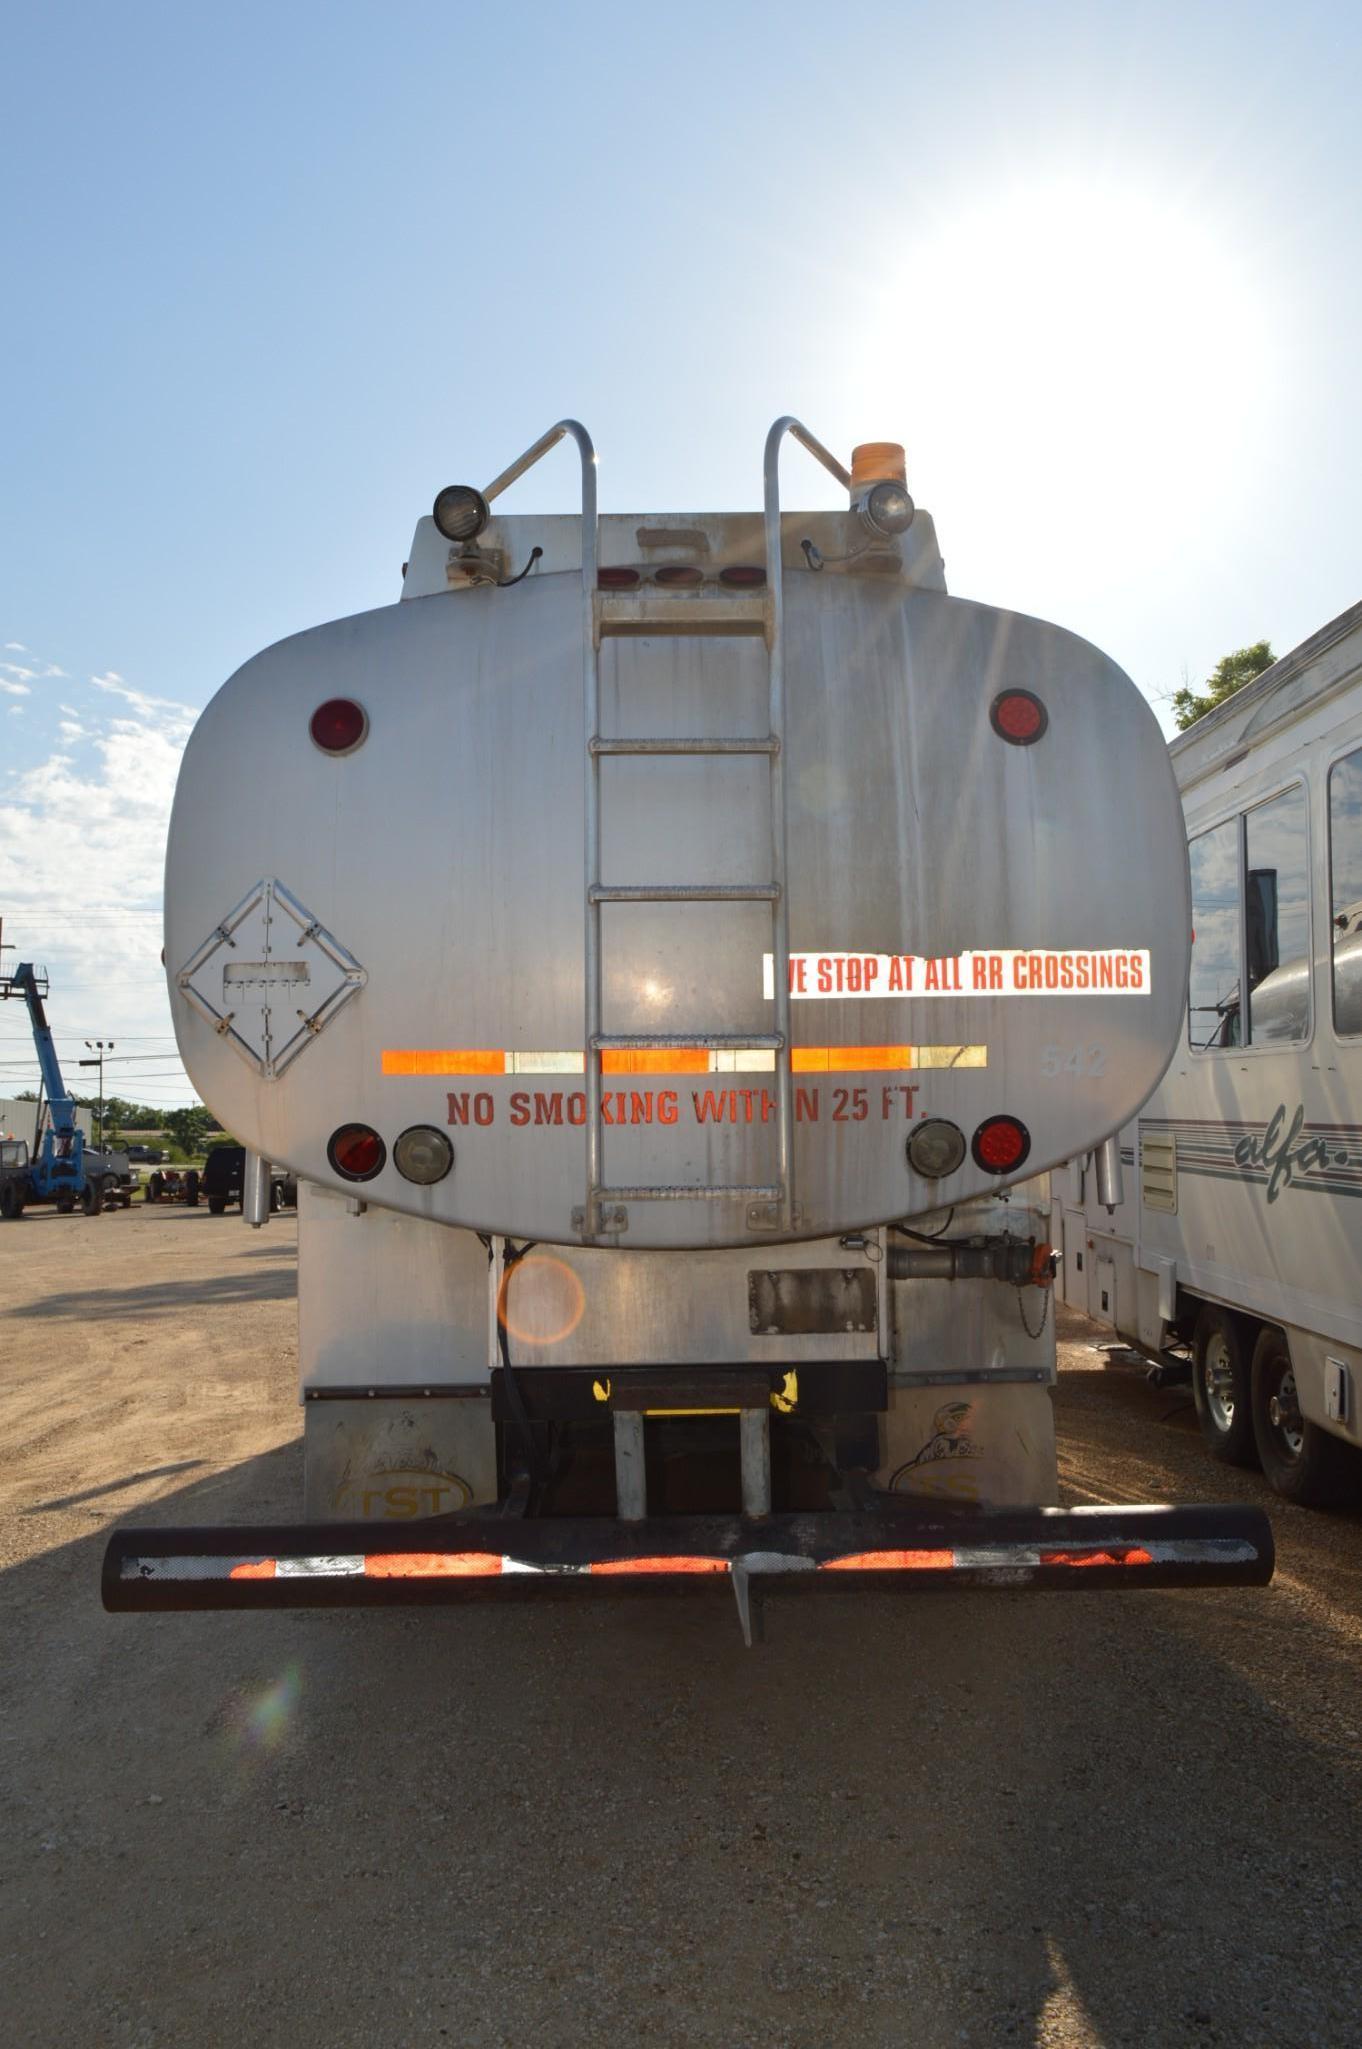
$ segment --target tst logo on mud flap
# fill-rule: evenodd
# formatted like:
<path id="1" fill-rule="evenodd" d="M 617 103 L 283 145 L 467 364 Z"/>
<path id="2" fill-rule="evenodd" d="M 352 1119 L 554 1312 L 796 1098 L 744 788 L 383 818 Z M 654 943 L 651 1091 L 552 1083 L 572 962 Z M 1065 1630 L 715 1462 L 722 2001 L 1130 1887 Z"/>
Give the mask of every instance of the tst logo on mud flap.
<path id="1" fill-rule="evenodd" d="M 384 1469 L 344 1480 L 334 1496 L 334 1509 L 339 1518 L 353 1517 L 363 1520 L 406 1520 L 454 1512 L 470 1505 L 474 1491 L 459 1474 L 419 1467 Z"/>

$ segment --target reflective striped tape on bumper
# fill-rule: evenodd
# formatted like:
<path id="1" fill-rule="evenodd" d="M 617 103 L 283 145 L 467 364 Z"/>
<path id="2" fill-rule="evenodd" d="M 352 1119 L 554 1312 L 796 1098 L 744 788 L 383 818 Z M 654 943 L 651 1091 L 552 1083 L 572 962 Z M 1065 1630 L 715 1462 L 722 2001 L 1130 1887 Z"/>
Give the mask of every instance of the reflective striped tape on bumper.
<path id="1" fill-rule="evenodd" d="M 1152 1540 L 1126 1545 L 1103 1541 L 1056 1549 L 1004 1542 L 948 1548 L 862 1550 L 819 1561 L 799 1553 L 756 1552 L 727 1557 L 697 1555 L 615 1556 L 592 1561 L 543 1563 L 489 1551 L 384 1551 L 277 1558 L 196 1555 L 124 1556 L 120 1562 L 120 1579 L 149 1585 L 272 1580 L 443 1581 L 513 1576 L 562 1577 L 663 1578 L 727 1574 L 735 1569 L 765 1576 L 819 1572 L 961 1575 L 1006 1584 L 1020 1584 L 1039 1571 L 1088 1568 L 1125 1569 L 1137 1578 L 1142 1570 L 1227 1569 L 1252 1566 L 1260 1556 L 1254 1543 L 1238 1538 L 1199 1537 Z"/>

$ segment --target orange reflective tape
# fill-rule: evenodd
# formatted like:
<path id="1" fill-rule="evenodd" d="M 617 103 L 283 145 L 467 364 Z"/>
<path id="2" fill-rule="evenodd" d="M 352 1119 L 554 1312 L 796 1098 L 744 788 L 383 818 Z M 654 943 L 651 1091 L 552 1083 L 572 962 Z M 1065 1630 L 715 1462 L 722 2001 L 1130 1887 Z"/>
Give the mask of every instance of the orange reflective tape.
<path id="1" fill-rule="evenodd" d="M 247 1560 L 231 1567 L 229 1577 L 234 1580 L 269 1579 L 276 1577 L 277 1571 L 277 1561 L 273 1559 Z"/>
<path id="2" fill-rule="evenodd" d="M 383 1049 L 381 1056 L 381 1072 L 386 1075 L 502 1075 L 506 1070 L 506 1055 L 501 1049 Z"/>
<path id="3" fill-rule="evenodd" d="M 791 1052 L 792 1072 L 868 1072 L 911 1069 L 916 1065 L 915 1047 L 907 1045 L 796 1047 Z"/>
<path id="4" fill-rule="evenodd" d="M 435 1553 L 402 1552 L 391 1554 L 368 1554 L 364 1561 L 365 1576 L 377 1578 L 442 1578 L 499 1576 L 504 1568 L 501 1554 L 480 1553 Z"/>
<path id="5" fill-rule="evenodd" d="M 1148 1565 L 1154 1562 L 1151 1552 L 1137 1545 L 1114 1550 L 1072 1552 L 1068 1551 L 1043 1551 L 1039 1553 L 1039 1563 L 1043 1566 L 1060 1565 L 1076 1567 L 1101 1566 L 1135 1566 Z"/>
<path id="6" fill-rule="evenodd" d="M 889 1571 L 951 1568 L 954 1564 L 954 1552 L 949 1549 L 889 1549 L 851 1554 L 821 1563 L 819 1570 L 868 1571 L 880 1570 Z"/>
<path id="7" fill-rule="evenodd" d="M 635 1574 L 644 1575 L 700 1574 L 724 1573 L 730 1570 L 726 1559 L 683 1555 L 673 1556 L 609 1559 L 593 1562 L 590 1567 L 591 1575 L 602 1576 Z"/>
<path id="8" fill-rule="evenodd" d="M 704 1048 L 675 1047 L 605 1050 L 602 1055 L 602 1072 L 606 1074 L 641 1074 L 706 1073 L 710 1071 L 710 1053 Z"/>
<path id="9" fill-rule="evenodd" d="M 915 1049 L 909 1045 L 829 1047 L 829 1071 L 878 1071 L 910 1069 L 915 1065 Z"/>

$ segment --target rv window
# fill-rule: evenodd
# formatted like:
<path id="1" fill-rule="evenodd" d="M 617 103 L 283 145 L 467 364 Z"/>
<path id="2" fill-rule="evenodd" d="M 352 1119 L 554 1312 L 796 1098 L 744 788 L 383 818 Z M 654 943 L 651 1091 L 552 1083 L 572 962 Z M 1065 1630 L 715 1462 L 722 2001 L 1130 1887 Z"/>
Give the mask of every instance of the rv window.
<path id="1" fill-rule="evenodd" d="M 1239 822 L 1236 818 L 1194 838 L 1188 843 L 1191 872 L 1193 939 L 1189 996 L 1188 1037 L 1191 1048 L 1198 1051 L 1240 1045 L 1239 994 L 1240 895 Z"/>
<path id="2" fill-rule="evenodd" d="M 1362 749 L 1335 763 L 1329 778 L 1329 797 L 1333 999 L 1335 1030 L 1341 1035 L 1362 1035 Z"/>
<path id="3" fill-rule="evenodd" d="M 1248 965 L 1249 1044 L 1285 1043 L 1307 1039 L 1310 1027 L 1309 867 L 1307 837 L 1307 802 L 1304 788 L 1298 785 L 1246 814 L 1246 930 Z"/>

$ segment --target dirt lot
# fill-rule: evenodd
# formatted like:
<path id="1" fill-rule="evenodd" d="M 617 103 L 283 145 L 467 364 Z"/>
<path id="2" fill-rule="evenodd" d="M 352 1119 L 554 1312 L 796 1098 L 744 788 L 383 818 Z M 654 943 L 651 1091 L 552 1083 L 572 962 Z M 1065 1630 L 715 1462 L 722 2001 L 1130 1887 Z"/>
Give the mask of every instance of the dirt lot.
<path id="1" fill-rule="evenodd" d="M 245 1521 L 296 1516 L 302 1495 L 299 1414 L 294 1402 L 294 1226 L 142 1208 L 89 1221 L 37 1213 L 0 1228 L 0 1643 L 0 2009 L 5 2040 L 24 2045 L 546 2045 L 1119 2044 L 1345 2044 L 1362 2042 L 1362 1520 L 1275 1507 L 1280 1574 L 1268 1592 L 865 1595 L 771 1602 L 766 1646 L 745 1653 L 729 1603 L 713 1598 L 376 1614 L 106 1617 L 96 1591 L 103 1533 L 116 1520 Z M 1059 1396 L 1062 1470 L 1069 1500 L 1266 1498 L 1262 1481 L 1203 1459 L 1187 1405 L 1092 1351 L 1095 1329 L 1069 1321 Z"/>

